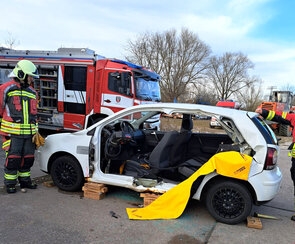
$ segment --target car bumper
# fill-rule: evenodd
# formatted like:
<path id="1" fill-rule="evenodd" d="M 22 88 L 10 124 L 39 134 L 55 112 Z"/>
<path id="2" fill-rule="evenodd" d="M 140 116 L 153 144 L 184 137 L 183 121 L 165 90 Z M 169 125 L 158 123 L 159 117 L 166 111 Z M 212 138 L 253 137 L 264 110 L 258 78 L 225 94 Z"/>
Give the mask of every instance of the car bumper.
<path id="1" fill-rule="evenodd" d="M 41 147 L 37 150 L 36 149 L 35 156 L 35 163 L 39 165 L 41 171 L 49 173 L 48 172 L 48 167 L 47 162 L 48 164 L 48 158 L 45 156 L 47 155 L 41 152 L 43 151 Z"/>
<path id="2" fill-rule="evenodd" d="M 278 166 L 272 170 L 264 170 L 260 173 L 249 178 L 248 180 L 254 189 L 256 193 L 257 201 L 269 201 L 273 199 L 277 194 L 279 190 L 282 179 L 282 174 Z"/>

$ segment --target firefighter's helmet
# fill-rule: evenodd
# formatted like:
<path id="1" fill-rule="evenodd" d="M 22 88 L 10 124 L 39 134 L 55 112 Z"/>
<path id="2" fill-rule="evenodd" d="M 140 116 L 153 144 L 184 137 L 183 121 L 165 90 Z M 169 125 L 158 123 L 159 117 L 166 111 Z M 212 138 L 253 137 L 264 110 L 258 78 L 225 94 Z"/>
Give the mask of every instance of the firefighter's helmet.
<path id="1" fill-rule="evenodd" d="M 26 76 L 27 75 L 31 76 L 35 78 L 39 78 L 38 71 L 36 67 L 31 61 L 27 60 L 22 60 L 17 63 L 15 68 L 13 70 L 14 75 L 20 80 L 24 80 Z"/>

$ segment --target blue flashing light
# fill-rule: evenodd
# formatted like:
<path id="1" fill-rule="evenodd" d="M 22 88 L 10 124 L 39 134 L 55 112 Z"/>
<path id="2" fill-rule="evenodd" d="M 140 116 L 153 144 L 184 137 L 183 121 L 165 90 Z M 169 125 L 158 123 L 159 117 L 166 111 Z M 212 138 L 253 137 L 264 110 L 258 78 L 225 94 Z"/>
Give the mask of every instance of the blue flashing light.
<path id="1" fill-rule="evenodd" d="M 114 62 L 124 64 L 128 66 L 129 67 L 133 68 L 142 69 L 142 66 L 136 65 L 130 62 L 119 60 L 114 59 L 110 61 Z"/>

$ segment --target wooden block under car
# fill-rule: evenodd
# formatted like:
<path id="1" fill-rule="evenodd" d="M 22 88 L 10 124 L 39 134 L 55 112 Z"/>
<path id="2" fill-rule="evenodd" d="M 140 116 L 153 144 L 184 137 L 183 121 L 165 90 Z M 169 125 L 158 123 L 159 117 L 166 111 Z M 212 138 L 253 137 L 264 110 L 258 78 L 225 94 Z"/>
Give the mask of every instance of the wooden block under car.
<path id="1" fill-rule="evenodd" d="M 140 197 L 144 198 L 144 207 L 148 206 L 150 204 L 159 197 L 161 196 L 161 194 L 147 193 L 142 193 L 141 192 Z"/>
<path id="2" fill-rule="evenodd" d="M 100 200 L 104 198 L 105 197 L 105 193 L 99 192 L 92 192 L 84 191 L 84 197 L 87 198 L 96 200 Z"/>
<path id="3" fill-rule="evenodd" d="M 249 228 L 262 229 L 263 225 L 262 227 L 262 223 L 260 219 L 260 218 L 248 216 L 247 219 L 247 227 Z"/>
<path id="4" fill-rule="evenodd" d="M 108 190 L 108 189 L 105 184 L 90 182 L 86 183 L 85 183 L 83 188 L 81 189 L 84 191 L 100 192 L 106 193 Z"/>
<path id="5" fill-rule="evenodd" d="M 96 183 L 92 182 L 86 182 L 82 188 L 83 193 L 84 191 L 84 197 L 87 198 L 98 200 L 100 200 L 104 198 L 105 197 L 105 193 L 109 190 L 108 189 L 105 184 Z"/>

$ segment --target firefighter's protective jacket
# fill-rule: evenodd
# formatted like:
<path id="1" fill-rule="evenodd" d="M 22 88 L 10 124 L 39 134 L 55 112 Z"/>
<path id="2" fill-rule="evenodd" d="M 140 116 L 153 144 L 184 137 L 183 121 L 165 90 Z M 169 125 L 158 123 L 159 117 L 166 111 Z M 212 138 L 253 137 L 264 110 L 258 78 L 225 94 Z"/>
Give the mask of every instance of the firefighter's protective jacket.
<path id="1" fill-rule="evenodd" d="M 15 136 L 24 138 L 29 137 L 33 135 L 37 132 L 38 128 L 37 120 L 37 93 L 31 86 L 24 88 L 17 82 L 13 80 L 4 84 L 0 86 L 0 115 L 1 121 L 0 134 L 6 136 Z"/>
<path id="2" fill-rule="evenodd" d="M 262 114 L 261 114 L 265 119 L 280 123 L 281 124 L 289 125 L 293 127 L 294 129 L 295 125 L 295 114 L 293 113 L 281 112 L 262 109 Z M 295 141 L 295 131 L 293 128 L 293 135 L 292 133 L 293 140 L 293 144 Z"/>

